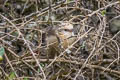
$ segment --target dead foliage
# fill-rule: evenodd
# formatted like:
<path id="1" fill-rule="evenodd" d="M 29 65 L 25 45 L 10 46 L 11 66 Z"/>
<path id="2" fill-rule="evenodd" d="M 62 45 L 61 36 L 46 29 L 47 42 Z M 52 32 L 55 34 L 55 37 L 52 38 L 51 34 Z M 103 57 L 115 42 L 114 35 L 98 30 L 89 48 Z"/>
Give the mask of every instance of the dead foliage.
<path id="1" fill-rule="evenodd" d="M 119 36 L 120 28 L 118 28 L 116 32 L 111 32 L 111 28 L 109 26 L 111 20 L 116 17 L 119 17 L 120 11 L 120 5 L 119 1 L 115 0 L 0 0 L 0 46 L 5 48 L 5 52 L 3 58 L 0 64 L 0 76 L 1 80 L 10 80 L 8 79 L 15 80 L 119 80 L 120 78 L 120 60 L 119 62 L 120 56 L 120 46 L 119 42 L 120 42 Z M 53 54 L 50 54 L 49 47 L 47 43 L 46 39 L 52 31 L 51 28 L 55 28 L 59 27 L 63 23 L 68 22 L 74 25 L 74 32 L 77 39 L 69 46 L 65 49 L 58 51 L 51 48 Z M 69 48 L 73 52 L 69 54 L 66 53 Z M 49 55 L 53 57 L 51 59 Z"/>

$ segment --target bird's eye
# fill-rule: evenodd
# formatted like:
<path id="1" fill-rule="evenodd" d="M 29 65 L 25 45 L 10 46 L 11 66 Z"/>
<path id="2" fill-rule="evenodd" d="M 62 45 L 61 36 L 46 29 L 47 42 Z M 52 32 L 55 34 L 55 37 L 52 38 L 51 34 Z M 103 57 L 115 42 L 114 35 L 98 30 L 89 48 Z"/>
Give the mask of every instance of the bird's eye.
<path id="1" fill-rule="evenodd" d="M 64 29 L 64 31 L 72 32 L 74 30 Z"/>
<path id="2" fill-rule="evenodd" d="M 68 29 L 64 29 L 64 31 L 68 31 Z"/>

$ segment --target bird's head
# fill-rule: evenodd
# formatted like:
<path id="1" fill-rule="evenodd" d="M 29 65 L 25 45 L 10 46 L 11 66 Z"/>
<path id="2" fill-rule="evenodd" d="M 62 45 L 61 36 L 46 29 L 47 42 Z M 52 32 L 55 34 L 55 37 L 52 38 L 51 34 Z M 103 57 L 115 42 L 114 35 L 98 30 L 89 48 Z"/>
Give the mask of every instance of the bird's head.
<path id="1" fill-rule="evenodd" d="M 73 29 L 74 29 L 72 24 L 68 23 L 62 23 L 61 26 L 58 31 L 59 31 L 60 34 L 67 36 L 67 38 L 73 36 L 74 36 L 74 34 Z"/>
<path id="2" fill-rule="evenodd" d="M 73 25 L 69 23 L 62 23 L 60 28 L 58 29 L 68 31 L 72 32 L 73 30 Z"/>

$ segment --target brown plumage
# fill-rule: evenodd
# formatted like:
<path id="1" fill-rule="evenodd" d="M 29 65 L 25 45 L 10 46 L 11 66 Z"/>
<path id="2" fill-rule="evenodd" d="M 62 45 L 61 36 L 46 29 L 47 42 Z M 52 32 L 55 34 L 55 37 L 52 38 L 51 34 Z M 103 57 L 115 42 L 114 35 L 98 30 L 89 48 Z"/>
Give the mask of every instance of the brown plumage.
<path id="1" fill-rule="evenodd" d="M 74 37 L 73 29 L 73 25 L 69 23 L 65 23 L 61 25 L 61 27 L 54 31 L 52 31 L 56 34 L 48 35 L 47 40 L 48 49 L 48 53 L 50 57 L 51 58 L 52 58 L 56 55 L 58 55 L 61 51 L 62 50 L 63 50 L 69 47 L 76 39 L 76 37 Z M 69 52 L 71 51 L 67 52 L 67 53 L 71 53 Z"/>

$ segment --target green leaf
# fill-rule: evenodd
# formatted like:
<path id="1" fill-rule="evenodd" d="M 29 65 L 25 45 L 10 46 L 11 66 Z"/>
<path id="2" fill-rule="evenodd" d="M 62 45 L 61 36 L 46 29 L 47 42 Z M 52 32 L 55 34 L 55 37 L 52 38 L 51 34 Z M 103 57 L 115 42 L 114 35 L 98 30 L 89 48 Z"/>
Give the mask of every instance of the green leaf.
<path id="1" fill-rule="evenodd" d="M 28 78 L 24 78 L 24 80 L 28 80 Z"/>
<path id="2" fill-rule="evenodd" d="M 12 33 L 10 34 L 17 37 L 19 35 L 20 34 L 16 31 Z"/>
<path id="3" fill-rule="evenodd" d="M 2 55 L 1 57 L 0 55 L 0 61 L 4 60 L 3 59 Z"/>
<path id="4" fill-rule="evenodd" d="M 5 52 L 4 47 L 1 47 L 0 50 L 0 56 L 2 57 L 3 56 Z"/>
<path id="5" fill-rule="evenodd" d="M 15 78 L 15 73 L 13 72 L 11 72 L 9 76 L 9 79 L 12 80 Z"/>
<path id="6" fill-rule="evenodd" d="M 46 66 L 42 63 L 40 63 L 41 67 L 42 67 Z"/>
<path id="7" fill-rule="evenodd" d="M 37 71 L 40 72 L 40 71 L 39 67 Z"/>
<path id="8" fill-rule="evenodd" d="M 67 2 L 74 1 L 72 0 L 67 0 Z"/>
<path id="9" fill-rule="evenodd" d="M 104 11 L 101 11 L 101 14 L 104 16 L 106 14 L 106 10 L 102 10 Z"/>

